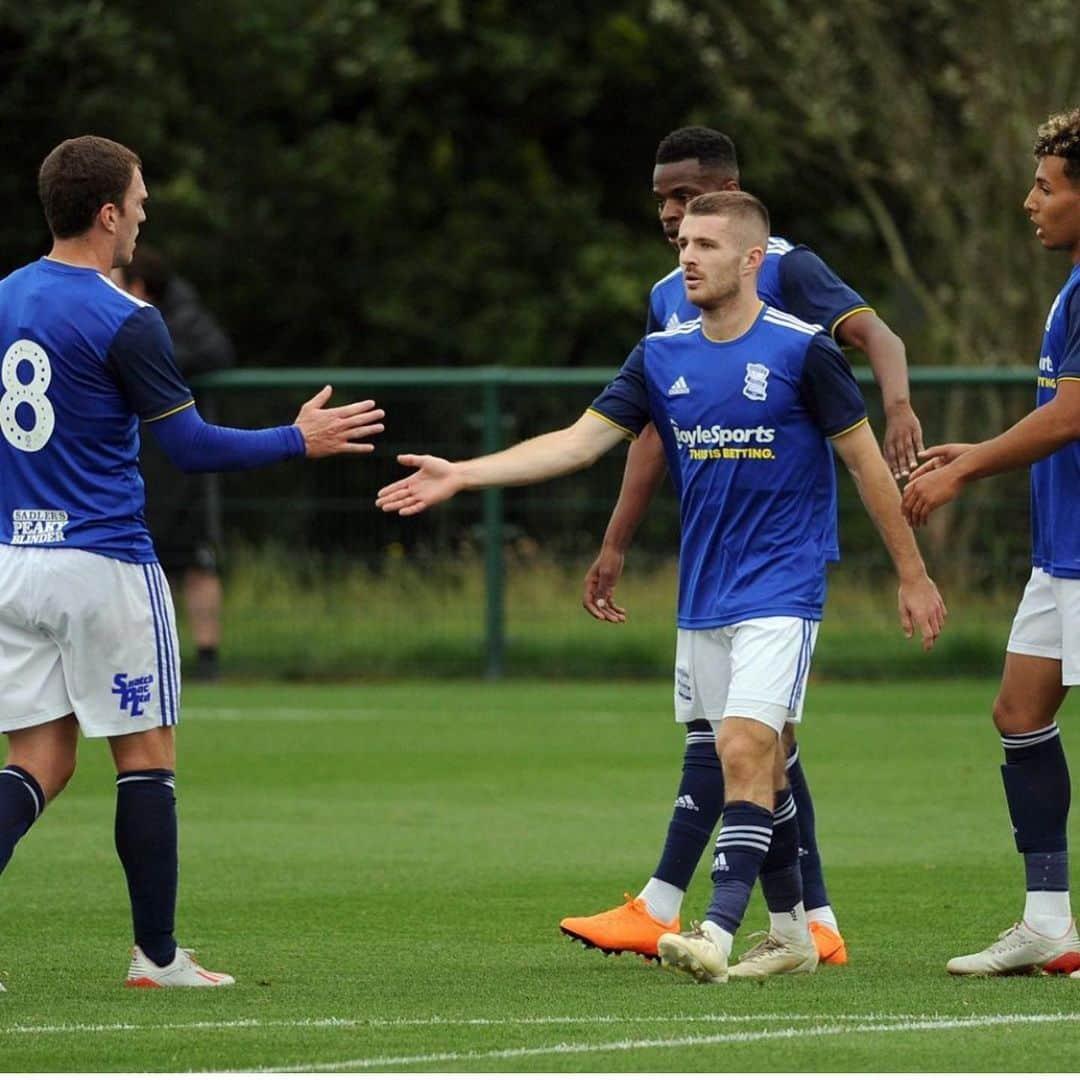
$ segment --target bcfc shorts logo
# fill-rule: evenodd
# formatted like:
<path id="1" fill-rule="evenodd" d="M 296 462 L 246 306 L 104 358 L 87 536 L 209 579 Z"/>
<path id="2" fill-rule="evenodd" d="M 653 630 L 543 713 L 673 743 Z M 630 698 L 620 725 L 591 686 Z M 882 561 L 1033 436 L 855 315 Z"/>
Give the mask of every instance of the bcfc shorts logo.
<path id="1" fill-rule="evenodd" d="M 673 420 L 669 418 L 677 445 L 687 451 L 691 460 L 739 459 L 774 460 L 775 454 L 771 446 L 775 438 L 776 429 L 759 426 L 755 428 L 725 428 L 719 425 L 705 427 L 698 425 L 692 430 L 683 429 Z"/>
<path id="2" fill-rule="evenodd" d="M 141 706 L 151 701 L 151 687 L 155 678 L 150 674 L 144 675 L 129 679 L 127 673 L 118 673 L 114 675 L 112 693 L 120 696 L 119 707 L 120 711 L 128 710 L 132 717 L 144 715 Z"/>

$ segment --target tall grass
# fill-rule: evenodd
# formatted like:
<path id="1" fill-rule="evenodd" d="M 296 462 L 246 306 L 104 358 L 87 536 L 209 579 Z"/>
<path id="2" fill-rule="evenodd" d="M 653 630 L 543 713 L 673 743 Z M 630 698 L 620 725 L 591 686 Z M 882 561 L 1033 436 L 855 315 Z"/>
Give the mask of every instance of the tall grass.
<path id="1" fill-rule="evenodd" d="M 475 676 L 485 670 L 485 600 L 483 564 L 474 553 L 425 559 L 390 550 L 377 571 L 345 559 L 290 552 L 273 546 L 232 552 L 225 582 L 223 666 L 227 675 L 295 679 Z M 573 567 L 529 550 L 509 554 L 506 585 L 506 669 L 509 674 L 561 677 L 667 677 L 674 653 L 675 563 L 629 564 L 616 595 L 630 612 L 626 625 L 597 624 L 580 608 L 581 583 L 588 559 Z M 951 610 L 948 627 L 932 654 L 925 656 L 916 642 L 905 642 L 896 619 L 895 586 L 890 580 L 842 567 L 833 572 L 828 603 L 815 658 L 816 677 L 868 677 L 990 675 L 998 673 L 1009 624 L 1020 586 L 989 595 L 950 596 L 947 582 L 941 583 Z"/>

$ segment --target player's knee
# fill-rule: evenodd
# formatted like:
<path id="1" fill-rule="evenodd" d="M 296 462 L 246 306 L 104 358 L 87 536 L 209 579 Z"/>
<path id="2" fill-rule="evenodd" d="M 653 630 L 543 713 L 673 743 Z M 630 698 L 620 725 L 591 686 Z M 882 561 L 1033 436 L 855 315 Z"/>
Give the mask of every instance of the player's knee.
<path id="1" fill-rule="evenodd" d="M 994 702 L 992 710 L 992 718 L 998 732 L 1004 735 L 1021 734 L 1045 726 L 1049 721 L 1033 714 L 1031 707 L 1018 700 L 1015 696 L 999 693 Z"/>
<path id="2" fill-rule="evenodd" d="M 760 740 L 743 731 L 729 733 L 721 732 L 717 739 L 717 751 L 721 760 L 726 782 L 735 785 L 750 783 L 759 777 L 763 769 L 767 771 L 771 768 L 772 760 L 771 747 L 763 746 Z"/>

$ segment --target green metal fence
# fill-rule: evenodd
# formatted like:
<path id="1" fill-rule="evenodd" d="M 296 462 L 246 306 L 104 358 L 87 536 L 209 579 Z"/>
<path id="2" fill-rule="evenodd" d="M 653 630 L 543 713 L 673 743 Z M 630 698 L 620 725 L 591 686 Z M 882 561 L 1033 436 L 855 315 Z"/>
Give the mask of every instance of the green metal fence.
<path id="1" fill-rule="evenodd" d="M 379 441 L 385 470 L 394 470 L 391 451 L 405 449 L 461 456 L 494 451 L 517 440 L 571 422 L 615 373 L 607 368 L 556 369 L 490 368 L 339 368 L 239 369 L 206 376 L 194 382 L 204 412 L 224 423 L 247 425 L 287 422 L 290 417 L 281 413 L 329 382 L 341 396 L 396 397 L 402 401 L 388 412 L 388 435 L 396 430 L 408 440 L 395 446 L 393 437 Z M 927 442 L 985 437 L 1018 418 L 1032 403 L 1034 375 L 1029 367 L 987 368 L 911 368 L 912 397 L 924 423 Z M 484 491 L 478 533 L 483 555 L 485 596 L 483 636 L 485 674 L 494 679 L 504 672 L 506 644 L 506 504 L 502 490 Z M 222 515 L 258 510 L 275 498 L 274 489 L 249 495 L 251 479 L 243 478 L 241 486 L 225 487 L 215 480 L 209 501 L 212 535 L 222 536 Z M 359 502 L 342 487 L 323 496 L 323 503 L 347 510 Z M 1013 480 L 1006 505 L 1011 522 L 1021 515 L 1021 482 Z M 1016 560 L 1025 540 L 1017 528 L 1007 555 Z M 858 381 L 869 389 L 874 384 L 869 368 L 855 368 Z M 614 499 L 616 481 L 608 478 L 607 510 Z M 875 419 L 876 392 L 868 389 L 867 398 Z M 450 440 L 450 428 L 459 433 L 444 445 L 435 436 L 442 432 Z M 401 419 L 419 417 L 412 432 Z M 546 413 L 539 403 L 550 398 Z M 270 401 L 274 403 L 274 415 L 268 415 Z"/>

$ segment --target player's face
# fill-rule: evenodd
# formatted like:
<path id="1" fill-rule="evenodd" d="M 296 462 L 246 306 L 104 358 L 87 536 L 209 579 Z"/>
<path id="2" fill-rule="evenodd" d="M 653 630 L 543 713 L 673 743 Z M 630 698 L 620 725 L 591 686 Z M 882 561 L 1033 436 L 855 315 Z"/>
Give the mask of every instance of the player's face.
<path id="1" fill-rule="evenodd" d="M 653 175 L 653 192 L 656 199 L 660 221 L 664 234 L 673 246 L 678 247 L 678 233 L 687 202 L 699 195 L 722 190 L 738 190 L 738 183 L 734 179 L 703 167 L 697 157 L 681 161 L 656 165 Z"/>
<path id="2" fill-rule="evenodd" d="M 765 252 L 759 244 L 748 249 L 743 231 L 730 217 L 692 214 L 683 218 L 677 238 L 687 297 L 693 304 L 704 310 L 711 310 L 724 305 L 738 294 L 746 278 L 752 278 Z"/>
<path id="3" fill-rule="evenodd" d="M 116 225 L 113 266 L 128 266 L 132 260 L 140 225 L 146 218 L 145 205 L 148 195 L 140 169 L 136 167 L 115 220 Z"/>
<path id="4" fill-rule="evenodd" d="M 1066 159 L 1055 156 L 1046 156 L 1039 160 L 1033 185 L 1024 202 L 1024 208 L 1036 229 L 1036 235 L 1045 248 L 1052 250 L 1067 250 L 1072 253 L 1074 262 L 1080 261 L 1080 181 L 1070 179 L 1065 173 Z"/>

